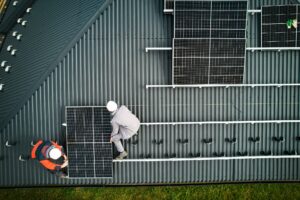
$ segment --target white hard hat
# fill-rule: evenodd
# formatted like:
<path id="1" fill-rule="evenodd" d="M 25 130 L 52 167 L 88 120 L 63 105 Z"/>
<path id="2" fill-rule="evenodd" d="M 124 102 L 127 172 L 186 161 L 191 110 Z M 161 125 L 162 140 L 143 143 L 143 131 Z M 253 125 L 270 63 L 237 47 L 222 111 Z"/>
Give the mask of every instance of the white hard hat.
<path id="1" fill-rule="evenodd" d="M 109 112 L 113 112 L 117 110 L 117 103 L 113 101 L 109 101 L 106 106 L 106 107 Z"/>
<path id="2" fill-rule="evenodd" d="M 54 160 L 55 160 L 59 159 L 62 155 L 61 149 L 60 151 L 58 148 L 54 148 L 52 149 L 51 149 L 49 153 L 49 157 Z"/>

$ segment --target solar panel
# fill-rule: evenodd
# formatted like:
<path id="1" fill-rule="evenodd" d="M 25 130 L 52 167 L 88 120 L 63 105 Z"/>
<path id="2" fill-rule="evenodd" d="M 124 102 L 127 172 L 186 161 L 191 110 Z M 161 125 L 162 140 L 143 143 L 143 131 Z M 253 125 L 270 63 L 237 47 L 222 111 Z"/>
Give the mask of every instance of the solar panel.
<path id="1" fill-rule="evenodd" d="M 263 6 L 262 9 L 261 22 L 262 20 L 261 29 L 261 35 L 262 47 L 300 47 L 299 38 L 300 34 L 299 29 L 294 27 L 288 28 L 287 24 L 289 20 L 296 20 L 299 28 L 300 10 L 299 12 L 300 6 L 298 5 L 277 5 L 275 6 Z"/>
<path id="2" fill-rule="evenodd" d="M 185 1 L 182 0 L 174 2 L 174 28 L 173 51 L 173 84 L 229 84 L 242 83 L 243 79 L 245 54 L 245 36 L 247 5 L 247 1 Z"/>
<path id="3" fill-rule="evenodd" d="M 110 122 L 110 114 L 105 107 L 66 107 L 67 125 L 67 150 L 69 162 L 68 171 L 68 176 L 71 178 L 112 178 L 112 146 L 110 142 L 111 127 Z"/>

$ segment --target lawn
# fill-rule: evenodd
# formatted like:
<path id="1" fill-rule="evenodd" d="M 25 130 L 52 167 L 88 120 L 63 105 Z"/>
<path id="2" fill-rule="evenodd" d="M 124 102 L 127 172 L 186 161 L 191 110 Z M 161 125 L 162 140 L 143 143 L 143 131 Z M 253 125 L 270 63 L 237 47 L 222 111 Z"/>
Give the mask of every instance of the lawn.
<path id="1" fill-rule="evenodd" d="M 185 199 L 253 199 L 285 199 L 287 200 L 300 199 L 300 183 L 296 183 L 294 184 L 247 184 L 215 185 L 182 186 L 149 186 L 127 187 L 109 187 L 87 188 L 40 188 L 18 189 L 0 189 L 0 199 L 8 200 L 9 199 L 23 199 L 27 200 L 34 199 L 53 199 L 57 200 L 64 199 L 69 200 L 84 199 L 88 200 L 97 199 L 118 199 L 122 200 L 133 199 L 176 199 L 180 200 Z"/>

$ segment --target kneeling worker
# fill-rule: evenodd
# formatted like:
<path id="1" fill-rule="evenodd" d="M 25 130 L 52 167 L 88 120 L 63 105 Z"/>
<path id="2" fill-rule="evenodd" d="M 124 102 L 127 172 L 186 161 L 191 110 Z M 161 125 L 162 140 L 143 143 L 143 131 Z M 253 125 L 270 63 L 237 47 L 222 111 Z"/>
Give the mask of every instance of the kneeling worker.
<path id="1" fill-rule="evenodd" d="M 122 105 L 119 109 L 117 104 L 113 101 L 109 101 L 106 106 L 109 112 L 111 112 L 111 113 L 113 117 L 111 121 L 112 129 L 111 137 L 110 142 L 114 143 L 117 149 L 120 154 L 119 155 L 116 159 L 121 159 L 125 158 L 128 154 L 124 149 L 124 148 L 120 140 L 122 139 L 125 140 L 130 138 L 136 134 L 139 129 L 140 125 L 140 121 L 139 120 L 127 107 L 123 105 Z"/>
<path id="2" fill-rule="evenodd" d="M 31 152 L 31 158 L 33 159 L 37 159 L 43 167 L 44 167 L 52 173 L 55 174 L 60 177 L 65 177 L 66 175 L 63 171 L 64 168 L 68 166 L 68 160 L 63 150 L 63 147 L 52 141 L 45 141 L 39 140 L 34 146 Z"/>

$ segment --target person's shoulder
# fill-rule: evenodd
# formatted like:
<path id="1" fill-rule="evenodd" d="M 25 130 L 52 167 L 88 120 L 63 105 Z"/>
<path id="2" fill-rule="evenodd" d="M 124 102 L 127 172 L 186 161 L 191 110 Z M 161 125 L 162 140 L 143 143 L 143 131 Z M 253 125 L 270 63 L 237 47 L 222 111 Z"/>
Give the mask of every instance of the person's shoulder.
<path id="1" fill-rule="evenodd" d="M 45 146 L 50 144 L 51 146 L 51 142 L 46 140 L 40 140 L 35 144 L 38 145 L 40 147 Z"/>
<path id="2" fill-rule="evenodd" d="M 129 111 L 128 107 L 124 105 L 121 105 L 119 109 L 120 110 L 125 111 Z"/>

